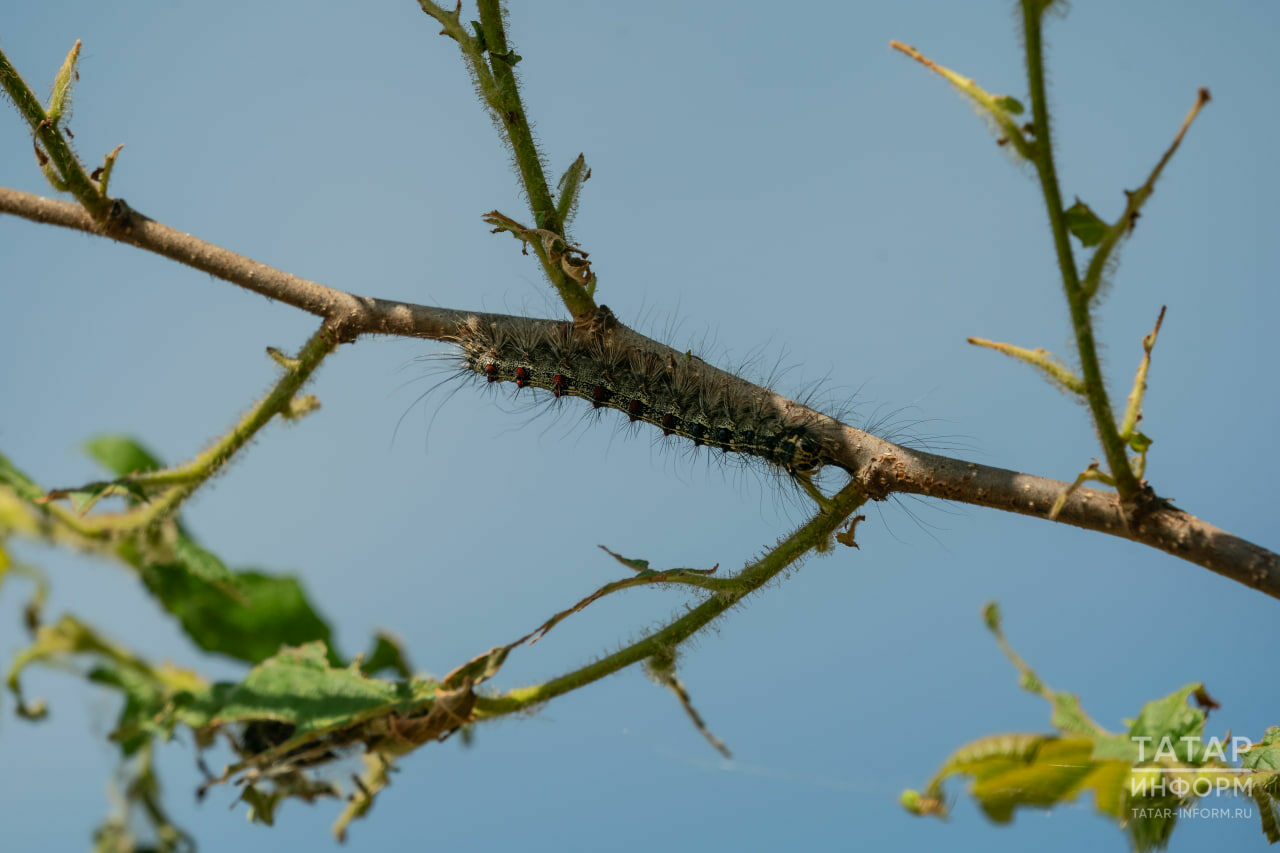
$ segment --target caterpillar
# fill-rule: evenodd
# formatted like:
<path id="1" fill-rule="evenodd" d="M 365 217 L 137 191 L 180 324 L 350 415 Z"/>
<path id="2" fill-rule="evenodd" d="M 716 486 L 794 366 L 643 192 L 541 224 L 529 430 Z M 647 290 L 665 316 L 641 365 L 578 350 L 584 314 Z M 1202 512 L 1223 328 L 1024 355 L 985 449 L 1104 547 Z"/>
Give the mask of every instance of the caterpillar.
<path id="1" fill-rule="evenodd" d="M 555 398 L 578 397 L 598 408 L 611 408 L 624 414 L 631 423 L 644 422 L 659 428 L 665 436 L 681 436 L 697 445 L 761 459 L 795 476 L 807 476 L 834 462 L 822 427 L 814 418 L 783 410 L 772 395 L 758 388 L 754 394 L 730 384 L 707 381 L 711 372 L 697 356 L 632 348 L 618 342 L 609 331 L 617 322 L 608 308 L 602 305 L 591 330 L 576 329 L 572 323 L 487 324 L 475 315 L 459 325 L 455 341 L 461 350 L 461 367 L 491 383 L 512 382 L 518 389 L 535 388 L 550 392 Z"/>

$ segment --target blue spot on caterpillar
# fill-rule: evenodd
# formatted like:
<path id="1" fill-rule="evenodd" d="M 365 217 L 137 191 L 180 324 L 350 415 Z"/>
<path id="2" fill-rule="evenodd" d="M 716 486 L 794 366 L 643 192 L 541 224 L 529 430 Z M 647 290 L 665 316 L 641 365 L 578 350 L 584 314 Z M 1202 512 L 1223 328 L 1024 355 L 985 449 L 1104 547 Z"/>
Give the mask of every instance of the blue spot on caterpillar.
<path id="1" fill-rule="evenodd" d="M 705 364 L 693 356 L 633 349 L 615 341 L 608 331 L 614 315 L 601 305 L 601 322 L 593 330 L 575 329 L 572 323 L 515 325 L 511 328 L 488 325 L 476 316 L 460 326 L 456 337 L 464 369 L 484 377 L 489 382 L 512 382 L 519 388 L 540 388 L 557 397 L 578 397 L 598 408 L 612 408 L 625 414 L 631 422 L 651 423 L 666 435 L 689 438 L 694 444 L 762 459 L 794 475 L 807 475 L 833 462 L 820 426 L 781 409 L 771 395 L 758 390 L 753 393 L 712 381 Z"/>

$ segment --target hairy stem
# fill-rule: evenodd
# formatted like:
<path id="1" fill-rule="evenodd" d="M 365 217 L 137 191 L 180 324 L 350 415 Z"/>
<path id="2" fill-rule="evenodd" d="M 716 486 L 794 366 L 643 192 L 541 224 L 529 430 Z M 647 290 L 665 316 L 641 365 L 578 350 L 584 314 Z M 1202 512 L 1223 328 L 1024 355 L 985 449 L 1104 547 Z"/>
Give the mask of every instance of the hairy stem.
<path id="1" fill-rule="evenodd" d="M 173 484 L 157 497 L 129 512 L 95 517 L 88 526 L 90 535 L 109 536 L 146 526 L 173 513 L 183 501 L 227 463 L 251 438 L 275 416 L 284 412 L 324 358 L 336 349 L 338 342 L 331 329 L 323 325 L 303 346 L 296 359 L 272 389 L 225 435 L 185 465 L 163 471 L 140 474 L 131 479 L 141 485 Z"/>
<path id="2" fill-rule="evenodd" d="M 477 697 L 476 710 L 480 718 L 516 712 L 586 685 L 655 655 L 666 654 L 798 560 L 811 550 L 824 546 L 848 516 L 868 499 L 864 491 L 857 482 L 851 483 L 832 498 L 829 506 L 789 537 L 781 542 L 759 561 L 744 568 L 735 578 L 737 586 L 714 595 L 665 627 L 618 651 L 590 664 L 538 685 L 515 689 L 499 695 Z"/>
<path id="3" fill-rule="evenodd" d="M 39 141 L 36 153 L 38 160 L 42 152 L 51 159 L 60 179 L 94 219 L 99 222 L 105 221 L 112 201 L 104 195 L 85 172 L 57 125 L 57 117 L 50 117 L 36 97 L 2 51 L 0 51 L 0 83 L 32 130 L 35 138 Z"/>
<path id="4" fill-rule="evenodd" d="M 1089 296 L 1082 288 L 1069 238 L 1054 161 L 1043 68 L 1042 0 L 1022 0 L 1022 9 L 1025 51 L 1035 133 L 1034 158 L 1046 205 L 1078 350 L 1085 394 L 1109 469 L 1122 500 L 1131 499 L 1139 492 L 1140 486 L 1129 464 L 1125 443 L 1119 435 L 1099 362 L 1089 308 Z"/>
<path id="5" fill-rule="evenodd" d="M 430 0 L 418 0 L 425 13 L 443 24 L 442 32 L 458 43 L 486 106 L 500 127 L 513 156 L 520 181 L 535 219 L 535 227 L 564 237 L 565 224 L 546 181 L 543 165 L 521 97 L 514 67 L 519 58 L 510 50 L 503 22 L 503 11 L 499 0 L 478 0 L 482 41 L 463 30 L 458 12 L 448 12 Z M 533 247 L 549 281 L 554 286 L 566 307 L 575 318 L 589 318 L 597 307 L 588 290 L 570 276 L 539 246 L 534 243 Z"/>

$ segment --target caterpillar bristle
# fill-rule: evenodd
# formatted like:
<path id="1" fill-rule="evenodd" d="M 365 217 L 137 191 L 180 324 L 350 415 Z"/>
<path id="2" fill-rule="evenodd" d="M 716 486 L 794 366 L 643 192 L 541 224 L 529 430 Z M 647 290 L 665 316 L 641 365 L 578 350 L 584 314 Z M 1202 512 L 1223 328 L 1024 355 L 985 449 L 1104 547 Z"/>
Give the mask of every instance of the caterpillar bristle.
<path id="1" fill-rule="evenodd" d="M 748 393 L 727 385 L 717 386 L 702 360 L 688 352 L 682 357 L 629 348 L 613 340 L 608 322 L 578 333 L 571 324 L 532 323 L 500 328 L 473 318 L 459 327 L 456 339 L 461 351 L 461 366 L 491 382 L 510 381 L 520 389 L 531 387 L 550 392 L 555 398 L 576 397 L 589 401 L 594 409 L 613 408 L 625 415 L 630 424 L 644 422 L 659 428 L 664 436 L 678 436 L 690 440 L 693 445 L 761 459 L 792 475 L 812 473 L 833 462 L 818 425 L 781 411 L 767 391 Z"/>

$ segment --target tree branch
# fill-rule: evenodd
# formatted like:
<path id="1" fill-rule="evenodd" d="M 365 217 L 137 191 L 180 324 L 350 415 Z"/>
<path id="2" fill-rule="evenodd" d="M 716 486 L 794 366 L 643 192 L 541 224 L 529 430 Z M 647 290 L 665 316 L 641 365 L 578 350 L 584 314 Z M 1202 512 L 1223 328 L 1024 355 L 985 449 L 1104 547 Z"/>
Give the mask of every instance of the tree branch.
<path id="1" fill-rule="evenodd" d="M 355 295 L 294 276 L 158 223 L 117 202 L 105 230 L 99 227 L 80 206 L 0 187 L 0 212 L 107 237 L 154 252 L 325 319 L 342 341 L 353 341 L 361 335 L 386 334 L 454 342 L 460 326 L 472 318 L 510 330 L 525 324 L 550 325 L 567 322 L 472 312 L 402 303 Z M 916 494 L 1044 518 L 1071 484 L 906 448 L 849 426 L 713 366 L 699 362 L 695 365 L 713 387 L 736 386 L 734 393 L 754 395 L 783 414 L 814 425 L 831 440 L 830 459 L 860 481 L 870 499 L 882 500 L 895 493 Z M 1280 599 L 1280 555 L 1233 535 L 1161 501 L 1126 520 L 1118 495 L 1080 487 L 1069 494 L 1056 519 L 1074 526 L 1140 542 L 1206 568 Z M 682 359 L 685 355 L 619 324 L 612 332 L 627 347 Z"/>

